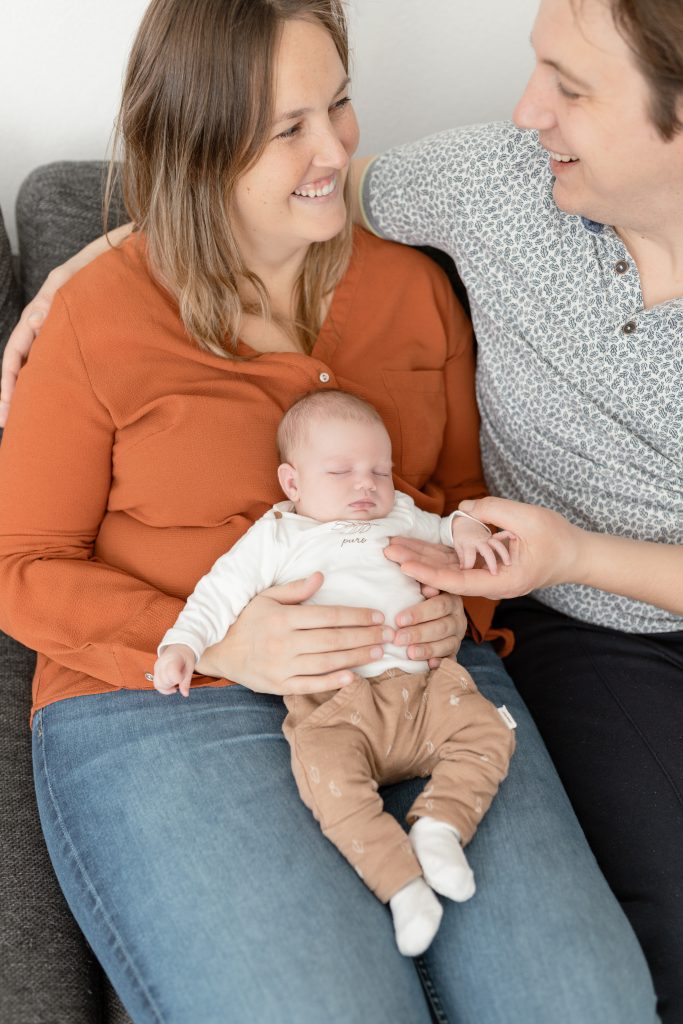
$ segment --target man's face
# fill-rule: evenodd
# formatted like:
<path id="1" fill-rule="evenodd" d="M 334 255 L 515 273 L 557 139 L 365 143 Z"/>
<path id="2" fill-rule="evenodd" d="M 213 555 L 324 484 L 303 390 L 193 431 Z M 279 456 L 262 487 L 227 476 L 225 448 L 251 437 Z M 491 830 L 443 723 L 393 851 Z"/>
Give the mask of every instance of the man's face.
<path id="1" fill-rule="evenodd" d="M 607 0 L 542 0 L 531 36 L 537 64 L 513 115 L 519 128 L 538 130 L 541 145 L 549 152 L 551 169 L 555 176 L 554 197 L 559 209 L 604 223 L 647 232 L 666 222 L 683 201 L 683 132 L 664 142 L 649 119 L 649 89 L 626 42 L 616 29 Z"/>

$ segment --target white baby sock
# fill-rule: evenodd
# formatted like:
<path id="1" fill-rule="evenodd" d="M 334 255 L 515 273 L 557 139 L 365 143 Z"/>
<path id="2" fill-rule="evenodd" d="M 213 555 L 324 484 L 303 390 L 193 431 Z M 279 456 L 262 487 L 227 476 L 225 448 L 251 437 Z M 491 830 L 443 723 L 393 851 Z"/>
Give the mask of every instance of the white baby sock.
<path id="1" fill-rule="evenodd" d="M 452 826 L 429 817 L 421 817 L 414 823 L 409 834 L 409 838 L 416 856 L 422 868 L 425 880 L 432 889 L 446 897 L 459 902 L 464 902 L 473 896 L 476 888 L 473 874 L 460 843 L 458 833 Z"/>
<path id="2" fill-rule="evenodd" d="M 443 912 L 442 908 L 438 900 L 423 878 L 419 877 L 414 879 L 402 888 L 390 899 L 389 904 L 393 918 L 396 940 L 399 951 L 406 956 L 414 957 L 423 953 L 429 946 L 438 930 Z"/>

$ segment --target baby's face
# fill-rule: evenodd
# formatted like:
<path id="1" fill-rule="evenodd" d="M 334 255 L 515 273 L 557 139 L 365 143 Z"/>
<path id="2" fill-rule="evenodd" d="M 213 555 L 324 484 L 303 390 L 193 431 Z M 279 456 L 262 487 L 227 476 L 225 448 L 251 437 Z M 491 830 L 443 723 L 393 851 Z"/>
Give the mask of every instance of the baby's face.
<path id="1" fill-rule="evenodd" d="M 395 500 L 392 473 L 391 442 L 384 426 L 376 422 L 359 422 L 330 418 L 312 419 L 304 437 L 291 456 L 292 461 L 279 467 L 279 479 L 284 491 L 294 503 L 297 513 L 322 522 L 341 520 L 366 520 L 384 517 L 392 510 Z"/>

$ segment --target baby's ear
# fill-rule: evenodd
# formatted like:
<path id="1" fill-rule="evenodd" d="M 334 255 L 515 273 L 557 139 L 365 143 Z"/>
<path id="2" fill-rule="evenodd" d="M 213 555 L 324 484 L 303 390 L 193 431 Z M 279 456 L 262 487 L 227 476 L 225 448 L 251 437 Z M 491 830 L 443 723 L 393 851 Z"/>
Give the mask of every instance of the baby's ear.
<path id="1" fill-rule="evenodd" d="M 298 483 L 298 477 L 297 472 L 294 467 L 287 463 L 283 463 L 278 468 L 278 479 L 281 487 L 286 496 L 292 501 L 297 501 L 299 496 Z"/>

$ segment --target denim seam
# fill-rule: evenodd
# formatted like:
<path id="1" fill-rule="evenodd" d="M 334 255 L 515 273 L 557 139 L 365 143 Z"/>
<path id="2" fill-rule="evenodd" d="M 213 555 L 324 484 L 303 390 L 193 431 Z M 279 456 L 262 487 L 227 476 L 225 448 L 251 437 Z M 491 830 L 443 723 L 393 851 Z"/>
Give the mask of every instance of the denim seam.
<path id="1" fill-rule="evenodd" d="M 424 990 L 437 1023 L 438 1024 L 448 1024 L 448 1020 L 429 973 L 426 962 L 423 957 L 419 957 L 414 962 Z"/>
<path id="2" fill-rule="evenodd" d="M 62 817 L 51 785 L 46 761 L 45 742 L 42 714 L 41 714 L 38 731 L 41 753 L 41 767 L 53 814 L 58 828 L 65 843 L 69 855 L 93 904 L 93 913 L 101 918 L 113 939 L 112 950 L 123 966 L 130 979 L 147 1005 L 158 1024 L 163 1024 L 163 1019 L 148 990 L 126 950 L 122 939 L 106 911 L 98 893 L 78 855 Z"/>
<path id="3" fill-rule="evenodd" d="M 593 668 L 596 675 L 601 681 L 606 690 L 620 710 L 623 716 L 629 723 L 659 768 L 663 776 L 668 782 L 679 804 L 683 807 L 683 797 L 671 775 L 663 764 L 659 756 L 635 721 L 623 705 L 603 674 L 599 666 L 594 660 L 590 651 L 583 642 L 580 631 L 574 630 L 576 636 Z"/>

